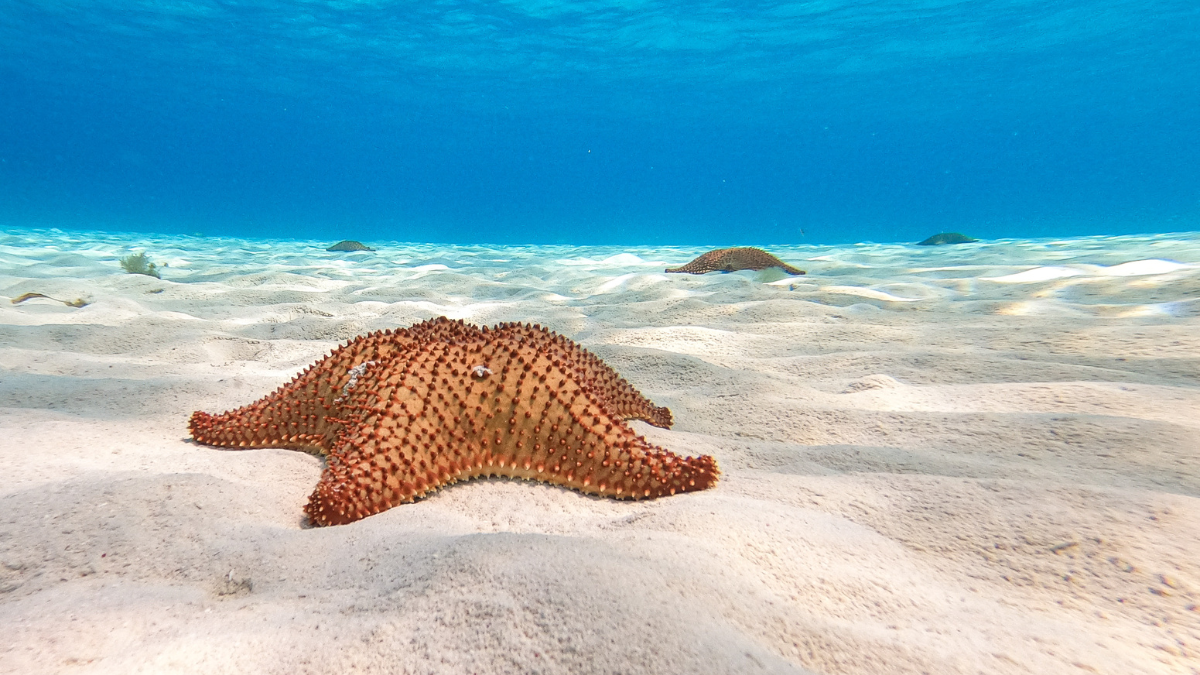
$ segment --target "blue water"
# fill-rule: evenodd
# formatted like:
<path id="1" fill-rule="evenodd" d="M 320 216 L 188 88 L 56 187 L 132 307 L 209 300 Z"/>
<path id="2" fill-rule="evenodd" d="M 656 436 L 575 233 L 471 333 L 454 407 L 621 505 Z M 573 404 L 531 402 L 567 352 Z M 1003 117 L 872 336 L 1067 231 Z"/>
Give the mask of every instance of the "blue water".
<path id="1" fill-rule="evenodd" d="M 1040 237 L 1200 230 L 1200 3 L 1106 0 L 716 2 L 470 2 L 0 0 L 0 226 L 268 237 L 478 243 L 661 244 L 812 244 L 913 241 L 944 229 L 983 238 Z"/>

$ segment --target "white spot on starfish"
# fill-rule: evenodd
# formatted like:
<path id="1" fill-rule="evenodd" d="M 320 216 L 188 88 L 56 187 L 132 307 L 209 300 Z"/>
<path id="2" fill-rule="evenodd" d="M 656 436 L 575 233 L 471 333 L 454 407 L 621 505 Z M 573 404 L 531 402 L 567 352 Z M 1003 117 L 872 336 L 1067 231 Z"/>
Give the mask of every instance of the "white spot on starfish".
<path id="1" fill-rule="evenodd" d="M 372 360 L 358 364 L 349 370 L 350 379 L 343 388 L 340 396 L 335 401 L 339 401 L 347 395 L 351 389 L 353 389 L 359 377 L 363 375 L 368 366 L 375 364 L 377 362 Z"/>

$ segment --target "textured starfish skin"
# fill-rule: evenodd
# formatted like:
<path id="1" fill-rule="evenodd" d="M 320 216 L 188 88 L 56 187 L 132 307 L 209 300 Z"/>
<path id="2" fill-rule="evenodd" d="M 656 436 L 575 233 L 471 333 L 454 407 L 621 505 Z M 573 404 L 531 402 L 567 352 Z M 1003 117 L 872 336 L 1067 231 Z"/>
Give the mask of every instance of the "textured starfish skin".
<path id="1" fill-rule="evenodd" d="M 805 275 L 804 271 L 787 264 L 768 252 L 752 247 L 741 247 L 711 250 L 680 267 L 666 269 L 666 273 L 680 273 L 703 274 L 714 271 L 725 272 L 744 270 L 760 270 L 772 267 L 779 267 L 789 274 L 796 275 Z"/>
<path id="2" fill-rule="evenodd" d="M 667 429 L 673 422 L 669 409 L 655 406 L 599 359 L 569 340 L 535 325 L 499 324 L 489 330 L 441 317 L 402 330 L 377 332 L 354 339 L 311 366 L 279 390 L 252 404 L 216 416 L 197 410 L 188 424 L 195 441 L 226 448 L 291 448 L 326 456 L 328 464 L 304 511 L 315 526 L 348 523 L 416 499 L 447 484 L 487 475 L 536 480 L 613 498 L 645 499 L 708 488 L 717 483 L 719 471 L 712 456 L 685 458 L 647 442 L 623 421 L 634 418 Z"/>

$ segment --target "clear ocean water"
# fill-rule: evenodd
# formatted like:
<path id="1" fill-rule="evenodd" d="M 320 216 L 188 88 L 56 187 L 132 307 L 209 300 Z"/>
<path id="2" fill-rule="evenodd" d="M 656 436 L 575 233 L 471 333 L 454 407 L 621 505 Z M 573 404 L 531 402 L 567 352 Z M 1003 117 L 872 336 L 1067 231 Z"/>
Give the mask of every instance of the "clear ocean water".
<path id="1" fill-rule="evenodd" d="M 946 229 L 988 239 L 1170 232 L 1200 230 L 1200 4 L 1189 0 L 1138 1 L 918 0 L 670 3 L 521 0 L 497 3 L 324 0 L 7 0 L 0 3 L 0 225 L 246 237 L 506 244 L 795 245 L 914 241 Z"/>
<path id="2" fill-rule="evenodd" d="M 1200 0 L 498 0 L 0 0 L 0 490 L 0 674 L 589 673 L 967 675 L 1200 673 L 1200 8 Z M 674 418 L 669 430 L 622 418 L 630 396 L 594 363 L 553 352 L 531 394 L 505 389 L 503 360 L 538 347 L 508 343 L 432 364 L 434 343 L 346 352 L 359 362 L 316 366 L 316 387 L 240 415 L 239 449 L 213 446 L 191 418 L 252 406 L 356 337 L 441 316 L 477 325 L 536 323 L 585 348 Z M 582 489 L 682 463 L 633 455 L 629 431 L 680 456 L 712 456 L 722 472 L 715 488 L 640 502 L 608 500 L 561 487 L 481 477 L 484 452 Z M 409 481 L 438 491 L 347 525 L 313 530 L 304 505 L 313 491 L 391 506 Z M 722 246 L 762 246 L 806 275 L 776 268 L 696 275 L 664 271 Z M 327 457 L 262 446 L 290 425 L 319 425 Z M 975 237 L 957 246 L 915 245 L 940 231 Z M 328 251 L 347 238 L 377 250 Z"/>

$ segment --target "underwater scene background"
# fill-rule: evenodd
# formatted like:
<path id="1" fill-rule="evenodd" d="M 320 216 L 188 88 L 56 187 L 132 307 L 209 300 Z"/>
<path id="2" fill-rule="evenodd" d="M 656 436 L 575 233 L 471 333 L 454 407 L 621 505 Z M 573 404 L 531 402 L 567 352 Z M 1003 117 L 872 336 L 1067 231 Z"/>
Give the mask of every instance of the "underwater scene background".
<path id="1" fill-rule="evenodd" d="M 821 244 L 916 241 L 944 229 L 987 239 L 1194 231 L 1200 214 L 1200 10 L 1194 2 L 987 0 L 743 2 L 563 1 L 455 2 L 219 0 L 11 0 L 0 4 L 0 225 L 252 237 L 471 243 L 632 244 Z"/>
<path id="2" fill-rule="evenodd" d="M 1200 656 L 1200 5 L 1194 1 L 810 0 L 789 2 L 257 0 L 0 0 L 0 467 L 0 672 L 31 674 L 583 674 L 644 673 L 850 675 L 1089 673 L 1197 675 Z"/>

